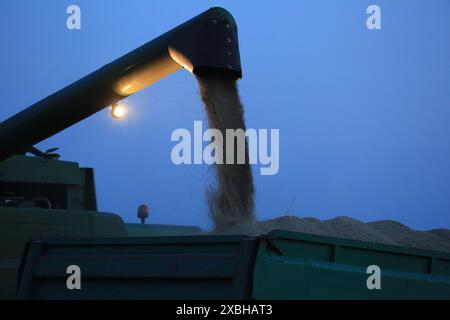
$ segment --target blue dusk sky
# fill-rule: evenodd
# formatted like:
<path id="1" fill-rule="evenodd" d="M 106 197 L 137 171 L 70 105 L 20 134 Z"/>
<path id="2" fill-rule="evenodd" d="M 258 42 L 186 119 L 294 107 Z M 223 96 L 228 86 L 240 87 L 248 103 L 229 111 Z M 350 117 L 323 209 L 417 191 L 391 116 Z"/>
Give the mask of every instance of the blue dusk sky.
<path id="1" fill-rule="evenodd" d="M 346 215 L 364 221 L 392 219 L 419 230 L 450 226 L 450 0 L 393 1 L 371 0 L 222 1 L 54 0 L 0 0 L 0 55 L 1 121 L 213 6 L 222 6 L 233 14 L 238 24 L 243 75 L 239 85 L 248 128 L 280 128 L 280 170 L 276 176 L 260 176 L 258 164 L 254 168 L 257 218 L 263 220 L 287 214 L 325 219 Z M 60 147 L 62 159 L 79 162 L 82 167 L 95 167 L 99 210 L 118 214 L 127 222 L 137 222 L 136 207 L 143 202 L 150 207 L 150 223 L 197 225 L 206 229 L 210 228 L 205 198 L 206 186 L 212 182 L 212 169 L 206 165 L 174 165 L 171 160 L 171 132 L 178 128 L 193 129 L 194 120 L 206 120 L 195 79 L 189 72 L 182 70 L 125 99 L 130 108 L 128 119 L 115 122 L 106 109 L 39 144 L 40 148 Z M 381 7 L 381 31 L 366 28 L 367 8 L 371 3 Z M 66 8 L 74 3 L 81 8 L 81 30 L 68 30 Z"/>

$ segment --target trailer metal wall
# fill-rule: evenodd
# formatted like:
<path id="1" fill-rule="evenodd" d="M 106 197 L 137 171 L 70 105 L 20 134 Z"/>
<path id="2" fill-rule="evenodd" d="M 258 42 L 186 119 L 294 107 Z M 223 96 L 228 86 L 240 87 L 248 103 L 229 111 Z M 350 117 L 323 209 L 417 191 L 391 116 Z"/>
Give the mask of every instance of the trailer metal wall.
<path id="1" fill-rule="evenodd" d="M 284 231 L 273 231 L 267 235 L 256 238 L 241 236 L 190 236 L 111 239 L 50 239 L 32 242 L 24 261 L 19 294 L 20 299 L 246 299 L 250 298 L 257 299 L 450 299 L 450 254 L 327 237 Z M 82 273 L 82 290 L 68 290 L 66 286 L 66 267 L 73 264 L 80 266 Z M 369 276 L 366 271 L 369 265 L 378 265 L 381 269 L 381 290 L 368 290 L 366 283 Z"/>

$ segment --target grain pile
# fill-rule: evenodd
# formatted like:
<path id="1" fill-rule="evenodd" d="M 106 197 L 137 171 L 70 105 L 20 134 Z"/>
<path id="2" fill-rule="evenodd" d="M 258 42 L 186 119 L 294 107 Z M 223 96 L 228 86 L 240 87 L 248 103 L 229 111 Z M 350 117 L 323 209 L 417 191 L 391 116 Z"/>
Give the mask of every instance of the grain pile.
<path id="1" fill-rule="evenodd" d="M 352 218 L 343 216 L 328 220 L 323 221 L 313 218 L 301 218 L 294 216 L 283 216 L 271 220 L 256 222 L 244 222 L 238 225 L 235 225 L 224 230 L 219 234 L 243 234 L 252 236 L 256 236 L 270 232 L 271 230 L 278 229 L 318 235 L 381 243 L 406 247 L 450 252 L 450 230 L 446 229 L 436 229 L 428 231 L 416 231 L 398 222 L 387 220 L 364 223 Z"/>

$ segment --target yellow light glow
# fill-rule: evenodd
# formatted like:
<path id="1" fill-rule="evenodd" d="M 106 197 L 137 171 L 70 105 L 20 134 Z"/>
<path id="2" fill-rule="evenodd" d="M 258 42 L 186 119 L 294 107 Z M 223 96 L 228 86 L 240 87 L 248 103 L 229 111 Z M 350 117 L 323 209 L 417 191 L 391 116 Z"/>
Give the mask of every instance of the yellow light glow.
<path id="1" fill-rule="evenodd" d="M 125 106 L 121 105 L 113 105 L 111 109 L 111 114 L 114 119 L 118 119 L 118 120 L 122 119 L 126 116 L 127 112 L 127 108 Z"/>

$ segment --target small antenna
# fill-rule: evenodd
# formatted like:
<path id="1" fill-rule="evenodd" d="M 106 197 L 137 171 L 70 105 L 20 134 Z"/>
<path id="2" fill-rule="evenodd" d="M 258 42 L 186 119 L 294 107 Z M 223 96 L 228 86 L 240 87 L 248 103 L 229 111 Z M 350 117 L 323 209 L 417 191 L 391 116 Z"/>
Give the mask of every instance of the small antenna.
<path id="1" fill-rule="evenodd" d="M 289 214 L 297 198 L 297 194 L 293 199 L 288 207 L 285 212 L 284 215 L 285 216 Z"/>

